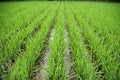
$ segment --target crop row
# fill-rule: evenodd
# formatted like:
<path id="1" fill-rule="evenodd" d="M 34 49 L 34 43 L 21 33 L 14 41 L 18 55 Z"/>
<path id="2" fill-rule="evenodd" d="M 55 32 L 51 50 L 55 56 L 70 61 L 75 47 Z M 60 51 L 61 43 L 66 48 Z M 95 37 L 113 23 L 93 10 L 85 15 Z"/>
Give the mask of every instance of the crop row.
<path id="1" fill-rule="evenodd" d="M 115 3 L 114 4 L 110 3 L 78 2 L 40 2 L 42 3 L 34 2 L 19 2 L 7 3 L 2 2 L 0 6 L 0 19 L 1 17 L 0 24 L 0 79 L 6 80 L 119 80 L 120 78 L 120 39 L 120 33 L 119 35 L 120 30 L 119 25 L 120 25 L 119 4 Z M 8 4 L 8 7 L 4 6 Z M 109 6 L 113 6 L 112 8 Z"/>
<path id="2" fill-rule="evenodd" d="M 17 32 L 15 36 L 11 36 L 11 40 L 9 41 L 8 45 L 3 48 L 3 50 L 4 52 L 0 54 L 2 55 L 0 60 L 1 62 L 1 71 L 2 73 L 6 72 L 6 68 L 11 67 L 9 66 L 13 65 L 13 63 L 17 61 L 17 57 L 20 55 L 21 55 L 26 52 L 29 45 L 26 45 L 30 43 L 31 39 L 33 39 L 35 38 L 32 38 L 33 34 L 34 34 L 35 37 L 35 32 L 37 35 L 36 31 L 37 33 L 37 30 L 41 29 L 42 26 L 46 26 L 47 24 L 51 24 L 49 23 L 47 23 L 48 21 L 46 23 L 45 22 L 43 23 L 42 24 L 43 19 L 46 19 L 46 17 L 48 14 L 49 10 L 53 7 L 52 5 L 50 9 L 49 7 L 48 10 L 47 10 L 42 14 L 37 16 L 37 18 L 30 24 L 25 28 L 23 29 L 20 30 L 22 31 Z M 49 21 L 50 23 L 51 19 L 49 19 Z M 3 77 L 6 77 L 4 74 Z"/>
<path id="3" fill-rule="evenodd" d="M 49 13 L 51 16 L 49 16 L 45 19 L 43 23 L 41 23 L 41 27 L 39 32 L 38 30 L 38 32 L 34 38 L 30 39 L 28 43 L 26 45 L 26 50 L 23 55 L 18 58 L 17 57 L 16 63 L 10 70 L 10 72 L 9 79 L 13 80 L 18 78 L 19 76 L 19 79 L 24 80 L 30 79 L 28 78 L 30 77 L 29 74 L 31 73 L 32 67 L 33 67 L 36 60 L 38 56 L 39 56 L 42 49 L 44 45 L 44 42 L 46 38 L 47 34 L 50 29 L 50 25 L 52 20 L 53 20 L 55 13 L 56 8 L 52 7 L 51 9 L 53 10 Z"/>
<path id="4" fill-rule="evenodd" d="M 120 74 L 119 67 L 120 65 L 118 61 L 119 53 L 118 51 L 114 52 L 114 50 L 112 53 L 112 51 L 114 48 L 111 48 L 112 44 L 113 44 L 115 48 L 115 49 L 120 50 L 118 49 L 116 44 L 120 44 L 119 43 L 116 39 L 116 42 L 109 43 L 112 41 L 115 41 L 115 38 L 107 35 L 112 35 L 113 35 L 112 33 L 110 34 L 107 32 L 105 32 L 105 30 L 108 31 L 109 31 L 109 29 L 105 23 L 100 25 L 94 25 L 95 24 L 99 23 L 98 24 L 100 23 L 98 22 L 104 22 L 100 20 L 96 20 L 98 21 L 94 20 L 93 21 L 94 17 L 93 17 L 94 15 L 91 16 L 90 13 L 92 14 L 92 12 L 88 13 L 87 12 L 85 16 L 84 10 L 85 12 L 85 8 L 83 11 L 81 7 L 81 11 L 76 10 L 80 8 L 77 8 L 73 10 L 74 15 L 79 24 L 81 29 L 83 30 L 83 34 L 84 34 L 91 48 L 93 56 L 94 54 L 96 58 L 95 60 L 97 68 L 98 67 L 97 69 L 101 72 L 102 78 L 103 79 L 111 80 L 115 79 L 116 80 L 120 78 L 119 75 Z M 101 30 L 99 33 L 99 34 L 101 33 L 104 36 L 105 39 L 107 36 L 107 40 L 110 42 L 107 42 L 107 45 L 102 43 L 103 38 L 102 37 L 100 38 L 97 33 L 92 26 L 102 27 L 100 29 L 96 29 L 96 30 Z M 94 24 L 90 24 L 89 20 L 90 22 L 95 21 Z M 105 27 L 108 29 L 104 29 L 104 28 L 103 26 L 103 31 L 102 29 L 103 24 L 104 26 L 105 25 Z M 97 16 L 95 19 L 98 19 Z M 119 37 L 116 35 L 113 36 L 117 37 L 115 36 Z M 113 26 L 110 27 L 114 28 Z M 107 18 L 105 17 L 104 17 L 105 19 Z M 116 55 L 116 56 L 113 55 L 117 54 Z M 80 6 L 82 7 L 84 6 Z M 101 18 L 103 18 L 102 16 Z M 87 17 L 87 21 L 86 19 Z M 107 22 L 106 24 L 108 24 Z"/>

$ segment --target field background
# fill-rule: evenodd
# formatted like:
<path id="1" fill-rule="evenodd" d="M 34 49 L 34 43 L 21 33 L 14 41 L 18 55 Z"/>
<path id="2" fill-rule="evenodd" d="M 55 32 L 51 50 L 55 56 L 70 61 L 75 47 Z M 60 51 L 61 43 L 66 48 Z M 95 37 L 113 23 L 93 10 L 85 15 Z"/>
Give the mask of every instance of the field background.
<path id="1" fill-rule="evenodd" d="M 0 80 L 120 80 L 120 4 L 118 0 L 104 0 L 82 1 L 29 1 L 5 0 L 0 3 Z"/>

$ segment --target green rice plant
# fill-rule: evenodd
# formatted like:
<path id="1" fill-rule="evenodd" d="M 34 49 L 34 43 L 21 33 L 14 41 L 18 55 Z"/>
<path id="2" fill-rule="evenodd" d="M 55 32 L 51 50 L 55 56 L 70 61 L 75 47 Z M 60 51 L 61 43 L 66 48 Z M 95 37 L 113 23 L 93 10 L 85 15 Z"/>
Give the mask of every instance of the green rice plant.
<path id="1" fill-rule="evenodd" d="M 78 26 L 79 25 L 77 25 L 72 13 L 70 8 L 67 8 L 66 9 L 66 19 L 68 24 L 66 25 L 68 25 L 68 29 L 70 40 L 69 39 L 70 44 L 70 48 L 72 55 L 72 59 L 74 62 L 74 69 L 76 74 L 75 75 L 75 79 L 77 80 L 81 79 L 82 80 L 93 80 L 98 79 L 96 80 L 100 79 L 100 74 L 95 70 L 95 66 L 96 67 L 94 63 L 92 63 L 91 55 L 92 54 L 88 52 L 85 46 L 84 41 L 85 40 L 83 40 L 81 35 L 82 35 L 80 30 Z M 66 6 L 68 7 L 68 5 Z M 77 36 L 79 37 L 76 37 Z"/>
<path id="2" fill-rule="evenodd" d="M 65 54 L 66 44 L 64 40 L 64 30 L 65 32 L 64 25 L 64 16 L 63 7 L 63 3 L 60 4 L 61 6 L 58 12 L 56 25 L 55 25 L 54 29 L 55 33 L 53 37 L 53 41 L 51 41 L 49 48 L 50 46 L 50 56 L 48 58 L 48 64 L 47 71 L 48 75 L 47 73 L 47 78 L 50 80 L 66 80 L 66 75 L 64 61 L 65 63 Z"/>
<path id="3" fill-rule="evenodd" d="M 119 43 L 119 30 L 120 32 L 119 25 L 119 21 L 118 23 L 119 19 L 119 15 L 118 14 L 116 14 L 120 12 L 118 8 L 118 5 L 114 5 L 113 9 L 112 7 L 112 11 L 110 5 L 111 6 L 113 6 L 113 5 L 114 4 L 109 4 L 110 6 L 107 6 L 105 4 L 101 5 L 98 5 L 97 10 L 94 4 L 92 7 L 90 7 L 88 12 L 86 14 L 84 9 L 84 13 L 83 16 L 86 16 L 84 17 L 86 20 L 86 22 L 87 20 L 95 32 L 101 39 L 104 45 L 107 45 L 107 47 L 110 51 L 111 49 L 111 53 L 115 53 L 113 55 L 119 58 L 118 56 L 120 55 L 119 48 L 120 48 Z M 100 15 L 99 16 L 99 17 L 96 16 Z M 107 8 L 102 8 L 105 7 Z M 93 12 L 94 10 L 94 14 Z M 93 14 L 90 14 L 91 13 Z"/>
<path id="4" fill-rule="evenodd" d="M 42 49 L 44 45 L 44 42 L 47 36 L 48 31 L 50 30 L 50 26 L 51 22 L 53 19 L 55 14 L 56 8 L 54 8 L 53 7 L 52 12 L 48 13 L 51 15 L 49 16 L 48 16 L 46 20 L 41 24 L 41 28 L 40 30 L 34 38 L 29 40 L 29 41 L 26 46 L 27 47 L 26 52 L 17 59 L 15 64 L 10 68 L 9 75 L 9 79 L 12 80 L 20 79 L 21 80 L 28 80 L 30 77 L 30 75 L 32 68 L 33 67 L 38 56 L 39 56 Z"/>
<path id="5" fill-rule="evenodd" d="M 1 42 L 4 46 L 8 44 L 11 39 L 11 37 L 16 35 L 16 33 L 25 28 L 30 24 L 32 23 L 33 20 L 34 22 L 34 18 L 35 20 L 37 16 L 41 14 L 41 13 L 44 9 L 44 6 L 46 9 L 46 4 L 42 4 L 43 7 L 41 7 L 38 5 L 34 7 L 32 7 L 26 10 L 25 8 L 22 12 L 20 11 L 19 11 L 15 14 L 11 16 L 13 17 L 5 16 L 1 17 L 2 20 L 0 20 L 0 26 L 1 24 L 0 31 L 0 36 Z M 33 6 L 35 5 L 30 5 Z M 30 10 L 33 9 L 32 11 Z M 37 7 L 39 8 L 36 8 Z"/>
<path id="6" fill-rule="evenodd" d="M 73 76 L 70 76 L 71 80 L 73 78 L 76 80 L 120 80 L 120 27 L 119 29 L 120 23 L 120 14 L 119 16 L 120 11 L 119 6 L 120 8 L 120 3 L 87 2 L 80 2 L 76 1 L 68 2 L 50 2 L 42 1 L 43 2 L 36 1 L 32 1 L 26 2 L 22 1 L 20 2 L 0 2 L 0 79 L 7 80 L 27 80 L 31 79 L 31 75 L 34 74 L 34 68 L 36 65 L 36 60 L 41 56 L 45 46 L 46 40 L 48 37 L 50 31 L 51 33 L 51 29 L 54 29 L 55 33 L 54 32 L 53 38 L 48 46 L 50 50 L 50 56 L 48 56 L 48 63 L 47 68 L 42 68 L 46 70 L 45 76 L 46 80 L 69 80 L 67 71 L 72 67 L 75 73 Z M 66 55 L 66 50 L 67 42 L 69 43 L 72 62 L 72 65 L 65 65 Z M 65 41 L 65 33 L 66 29 L 68 31 L 68 35 L 69 39 L 68 42 Z M 54 28 L 52 24 L 54 21 L 56 22 Z M 65 24 L 66 21 L 66 26 Z"/>
<path id="7" fill-rule="evenodd" d="M 8 16 L 8 17 L 14 14 L 17 12 L 21 11 L 19 10 L 24 10 L 26 7 L 26 9 L 30 7 L 27 5 L 25 4 L 27 3 L 20 4 L 22 3 L 14 3 L 10 4 L 10 3 L 1 2 L 0 5 L 0 15 L 3 17 Z M 30 5 L 29 2 L 28 4 Z M 11 15 L 9 15 L 10 13 Z M 5 6 L 6 5 L 8 6 Z M 17 6 L 16 7 L 16 5 L 17 5 Z M 19 5 L 19 6 L 18 7 L 18 5 Z"/>
<path id="8" fill-rule="evenodd" d="M 90 4 L 85 4 L 80 6 L 83 7 L 83 8 L 81 8 L 79 9 L 76 5 L 76 8 L 82 11 L 78 13 L 81 14 L 83 16 L 84 20 L 88 22 L 91 26 L 90 26 L 98 36 L 99 37 L 100 37 L 103 44 L 106 45 L 108 50 L 111 50 L 111 54 L 112 52 L 114 57 L 115 56 L 119 61 L 120 56 L 120 52 L 119 47 L 120 49 L 119 42 L 119 34 L 120 30 L 119 27 L 120 23 L 119 21 L 120 17 L 119 19 L 120 15 L 118 13 L 120 12 L 119 8 L 119 4 L 109 4 L 103 3 L 105 4 L 101 3 L 103 4 L 99 3 L 96 4 L 98 4 L 97 6 L 94 3 Z M 84 6 L 85 6 L 91 6 L 89 7 L 85 7 L 85 9 Z M 113 8 L 110 7 L 113 6 Z M 99 18 L 98 16 L 99 14 Z"/>
<path id="9" fill-rule="evenodd" d="M 81 29 L 83 29 L 83 31 L 91 47 L 92 51 L 96 56 L 97 58 L 96 62 L 99 66 L 98 65 L 98 70 L 102 71 L 103 73 L 103 78 L 106 79 L 111 80 L 115 79 L 115 80 L 119 79 L 119 70 L 118 72 L 119 68 L 119 64 L 120 65 L 114 56 L 112 56 L 111 51 L 112 50 L 107 49 L 106 45 L 103 45 L 100 38 L 94 33 L 93 29 L 90 28 L 91 25 L 87 22 L 84 20 L 83 15 L 80 15 L 78 16 L 79 13 L 75 13 L 76 15 L 76 17 L 79 22 Z"/>
<path id="10" fill-rule="evenodd" d="M 41 20 L 48 14 L 49 8 L 48 9 L 48 10 L 42 14 L 37 17 L 32 24 L 29 24 L 27 28 L 26 26 L 26 28 L 21 30 L 22 31 L 17 32 L 16 35 L 11 37 L 12 38 L 11 41 L 10 40 L 8 44 L 6 48 L 5 46 L 4 53 L 1 55 L 3 55 L 1 59 L 3 58 L 3 61 L 6 61 L 7 58 L 8 60 L 7 55 L 10 59 L 11 56 L 10 55 L 14 56 L 12 55 L 14 54 L 18 55 L 14 52 L 16 52 L 16 50 L 20 49 L 21 43 L 23 43 L 27 37 L 31 37 L 28 35 L 32 35 L 32 32 L 34 32 L 35 28 L 41 28 L 39 26 L 41 25 L 39 24 L 43 22 Z"/>
<path id="11" fill-rule="evenodd" d="M 8 45 L 4 50 L 4 53 L 0 55 L 2 55 L 0 59 L 1 64 L 0 62 L 1 66 L 2 64 L 1 69 L 3 65 L 5 67 L 10 67 L 10 66 L 6 66 L 6 63 L 8 63 L 7 65 L 9 64 L 9 62 L 9 61 L 16 60 L 18 56 L 22 54 L 23 50 L 24 52 L 26 48 L 25 44 L 26 46 L 27 41 L 31 38 L 33 37 L 31 37 L 34 31 L 35 34 L 35 30 L 37 27 L 37 29 L 41 28 L 39 26 L 41 25 L 39 24 L 43 22 L 41 20 L 47 15 L 49 10 L 50 10 L 52 6 L 46 11 L 45 10 L 45 14 L 44 12 L 43 14 L 38 16 L 33 23 L 28 26 L 27 28 L 23 29 L 14 36 L 12 38 Z M 4 70 L 3 71 L 4 73 Z"/>

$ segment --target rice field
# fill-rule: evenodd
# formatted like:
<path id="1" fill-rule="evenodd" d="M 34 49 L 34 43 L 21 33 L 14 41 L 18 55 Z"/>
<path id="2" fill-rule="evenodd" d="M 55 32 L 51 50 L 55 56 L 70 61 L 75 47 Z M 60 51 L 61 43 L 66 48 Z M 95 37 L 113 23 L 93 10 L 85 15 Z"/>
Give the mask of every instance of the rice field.
<path id="1" fill-rule="evenodd" d="M 17 2 L 0 2 L 0 80 L 120 80 L 120 3 L 100 2 L 90 2 L 64 1 L 65 2 L 59 1 L 25 1 Z"/>

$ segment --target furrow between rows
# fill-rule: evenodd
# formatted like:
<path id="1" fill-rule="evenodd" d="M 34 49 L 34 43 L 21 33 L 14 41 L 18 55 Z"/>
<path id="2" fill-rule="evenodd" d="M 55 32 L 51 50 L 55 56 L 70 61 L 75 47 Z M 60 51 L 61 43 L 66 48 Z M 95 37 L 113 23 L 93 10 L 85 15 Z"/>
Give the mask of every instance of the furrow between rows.
<path id="1" fill-rule="evenodd" d="M 49 57 L 51 53 L 50 52 L 50 44 L 53 40 L 53 37 L 55 33 L 54 28 L 54 27 L 56 23 L 56 19 L 58 12 L 60 6 L 59 5 L 56 11 L 56 14 L 53 21 L 51 23 L 51 27 L 50 25 L 51 28 L 49 32 L 48 31 L 48 35 L 44 45 L 46 46 L 44 48 L 41 52 L 41 54 L 36 61 L 35 71 L 34 69 L 33 74 L 32 80 L 45 80 L 46 79 L 47 71 L 46 72 L 48 65 L 48 61 L 49 63 L 48 58 Z"/>
<path id="2" fill-rule="evenodd" d="M 66 71 L 66 76 L 68 80 L 76 80 L 74 79 L 75 73 L 73 65 L 74 61 L 73 63 L 72 58 L 70 47 L 69 40 L 70 39 L 69 36 L 68 29 L 68 25 L 66 19 L 67 18 L 66 15 L 66 8 L 64 3 L 64 17 L 65 23 L 64 21 L 65 27 L 65 35 L 66 49 L 65 61 Z"/>

